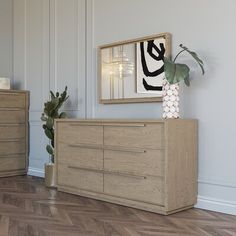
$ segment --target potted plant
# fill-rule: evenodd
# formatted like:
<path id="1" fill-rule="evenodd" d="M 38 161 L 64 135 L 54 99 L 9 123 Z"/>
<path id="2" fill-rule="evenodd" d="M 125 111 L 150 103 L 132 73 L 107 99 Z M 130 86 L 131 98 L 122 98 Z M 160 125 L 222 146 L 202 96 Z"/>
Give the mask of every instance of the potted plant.
<path id="1" fill-rule="evenodd" d="M 42 113 L 41 120 L 46 123 L 44 123 L 42 127 L 43 127 L 44 131 L 45 134 L 50 141 L 50 144 L 47 145 L 46 148 L 47 151 L 50 156 L 49 163 L 45 164 L 45 183 L 47 187 L 55 187 L 55 178 L 54 157 L 54 119 L 66 118 L 67 116 L 65 112 L 59 112 L 59 111 L 63 104 L 68 98 L 67 93 L 67 87 L 65 87 L 65 89 L 60 95 L 57 91 L 55 95 L 51 90 L 50 93 L 50 100 L 44 103 L 44 112 Z"/>
<path id="2" fill-rule="evenodd" d="M 195 61 L 196 61 L 200 68 L 203 75 L 205 73 L 204 69 L 204 65 L 203 62 L 194 51 L 191 51 L 186 47 L 181 44 L 179 45 L 181 49 L 172 61 L 171 59 L 165 57 L 164 59 L 164 63 L 165 79 L 163 83 L 163 118 L 179 118 L 179 82 L 184 81 L 184 83 L 188 86 L 190 86 L 190 82 L 189 78 L 190 68 L 185 64 L 176 63 L 176 60 L 181 53 L 186 52 L 190 54 Z"/>

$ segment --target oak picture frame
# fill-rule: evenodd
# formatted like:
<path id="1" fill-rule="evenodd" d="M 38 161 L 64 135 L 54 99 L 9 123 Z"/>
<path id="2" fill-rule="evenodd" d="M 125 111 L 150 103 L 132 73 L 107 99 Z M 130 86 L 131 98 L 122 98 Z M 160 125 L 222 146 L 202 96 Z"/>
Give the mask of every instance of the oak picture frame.
<path id="1" fill-rule="evenodd" d="M 150 96 L 143 94 L 142 97 L 133 97 L 125 98 L 127 97 L 119 98 L 104 98 L 103 92 L 104 90 L 103 79 L 104 79 L 102 75 L 103 66 L 102 53 L 107 49 L 111 50 L 112 48 L 129 46 L 133 46 L 134 50 L 134 67 L 135 65 L 134 72 L 134 84 L 136 92 L 137 90 L 137 82 L 136 84 L 137 78 L 137 72 L 136 68 L 137 64 L 136 62 L 137 58 L 136 51 L 137 43 L 143 42 L 160 38 L 164 38 L 165 42 L 165 57 L 170 57 L 171 53 L 171 34 L 169 33 L 163 33 L 159 34 L 149 36 L 129 40 L 121 41 L 109 44 L 106 44 L 98 47 L 98 85 L 99 103 L 102 104 L 114 104 L 135 103 L 143 103 L 158 102 L 162 102 L 162 96 Z"/>

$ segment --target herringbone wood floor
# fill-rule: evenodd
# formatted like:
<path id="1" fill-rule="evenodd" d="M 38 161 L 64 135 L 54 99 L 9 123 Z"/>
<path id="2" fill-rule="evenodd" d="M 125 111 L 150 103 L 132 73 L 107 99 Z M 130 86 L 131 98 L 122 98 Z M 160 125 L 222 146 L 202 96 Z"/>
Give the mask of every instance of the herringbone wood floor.
<path id="1" fill-rule="evenodd" d="M 43 179 L 27 176 L 3 178 L 0 179 L 0 236 L 4 236 L 8 235 L 15 236 L 82 236 L 86 235 L 107 236 L 130 236 L 159 236 L 208 236 L 212 235 L 217 236 L 236 236 L 236 216 L 231 216 L 223 214 L 195 209 L 190 210 L 168 216 L 164 216 L 130 208 L 125 207 L 81 197 L 46 189 L 44 186 Z"/>

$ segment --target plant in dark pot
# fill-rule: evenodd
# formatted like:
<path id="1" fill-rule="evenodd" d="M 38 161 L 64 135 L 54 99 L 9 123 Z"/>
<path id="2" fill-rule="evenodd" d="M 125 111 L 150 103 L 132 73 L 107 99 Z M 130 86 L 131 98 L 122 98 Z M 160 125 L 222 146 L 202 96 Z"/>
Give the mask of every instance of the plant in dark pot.
<path id="1" fill-rule="evenodd" d="M 44 103 L 44 111 L 42 114 L 41 119 L 44 123 L 42 127 L 43 127 L 44 131 L 45 134 L 50 141 L 50 144 L 46 145 L 46 149 L 50 157 L 49 163 L 45 164 L 45 185 L 48 187 L 55 187 L 55 177 L 54 156 L 54 121 L 55 119 L 66 118 L 67 114 L 64 112 L 60 112 L 60 109 L 69 96 L 67 96 L 67 87 L 65 87 L 65 89 L 60 95 L 58 91 L 54 94 L 51 90 L 50 93 L 50 100 Z"/>
<path id="2" fill-rule="evenodd" d="M 165 78 L 163 82 L 163 118 L 179 118 L 179 84 L 182 80 L 188 86 L 190 86 L 190 82 L 189 78 L 190 74 L 190 69 L 188 65 L 179 63 L 176 63 L 176 60 L 181 53 L 187 52 L 198 65 L 200 68 L 203 75 L 204 73 L 204 66 L 203 62 L 194 51 L 189 50 L 189 49 L 181 44 L 179 45 L 181 49 L 172 61 L 170 58 L 164 58 L 164 64 Z"/>

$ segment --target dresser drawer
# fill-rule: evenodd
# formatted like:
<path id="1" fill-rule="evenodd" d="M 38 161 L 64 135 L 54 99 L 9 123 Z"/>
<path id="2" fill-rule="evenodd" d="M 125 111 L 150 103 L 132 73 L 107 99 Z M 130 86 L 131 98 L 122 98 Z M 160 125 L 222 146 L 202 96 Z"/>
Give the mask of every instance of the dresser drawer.
<path id="1" fill-rule="evenodd" d="M 17 154 L 25 154 L 26 150 L 25 138 L 20 141 L 0 141 L 0 156 L 5 156 Z"/>
<path id="2" fill-rule="evenodd" d="M 106 150 L 105 148 L 104 153 L 104 167 L 106 170 L 117 171 L 122 171 L 130 173 L 139 174 L 146 176 L 146 175 L 157 176 L 164 176 L 164 151 L 162 150 L 136 150 L 118 150 L 120 149 L 114 150 Z"/>
<path id="3" fill-rule="evenodd" d="M 19 139 L 24 138 L 26 134 L 25 129 L 25 125 L 11 125 L 5 126 L 7 125 L 1 125 L 0 123 L 0 140 L 6 139 L 4 140 L 15 139 Z"/>
<path id="4" fill-rule="evenodd" d="M 16 93 L 12 93 L 2 92 L 0 94 L 0 108 L 24 108 L 26 105 L 26 101 L 25 94 Z"/>
<path id="5" fill-rule="evenodd" d="M 6 123 L 9 124 L 14 124 L 25 123 L 25 110 L 1 110 L 0 108 L 0 124 Z"/>
<path id="6" fill-rule="evenodd" d="M 99 173 L 99 172 L 83 168 L 73 167 L 75 166 L 70 166 L 66 164 L 58 163 L 58 174 L 57 172 L 58 180 L 58 185 L 61 187 L 70 187 L 78 189 L 81 189 L 94 192 L 102 192 L 103 190 L 103 173 Z"/>
<path id="7" fill-rule="evenodd" d="M 24 170 L 26 167 L 26 161 L 24 156 L 15 156 L 17 157 L 11 156 L 13 157 L 0 157 L 0 171 L 3 172 L 11 171 Z"/>
<path id="8" fill-rule="evenodd" d="M 154 177 L 146 177 L 148 178 L 126 176 L 111 174 L 104 174 L 104 193 L 107 194 L 133 200 L 161 205 L 164 205 L 164 183 L 162 178 Z"/>
<path id="9" fill-rule="evenodd" d="M 76 123 L 59 123 L 58 128 L 58 141 L 61 142 L 69 144 L 91 144 L 102 145 L 103 143 L 103 126 L 95 125 L 87 125 Z"/>
<path id="10" fill-rule="evenodd" d="M 161 124 L 148 124 L 138 125 L 136 126 L 131 124 L 129 127 L 129 125 L 121 126 L 104 126 L 104 145 L 118 146 L 129 147 L 141 148 L 162 149 L 164 146 L 164 125 L 160 123 Z"/>
<path id="11" fill-rule="evenodd" d="M 59 143 L 58 147 L 58 151 L 57 160 L 60 164 L 60 162 L 71 164 L 75 163 L 78 165 L 85 167 L 89 167 L 102 169 L 103 167 L 103 151 L 102 149 L 98 149 L 86 146 L 73 145 L 61 143 Z"/>

